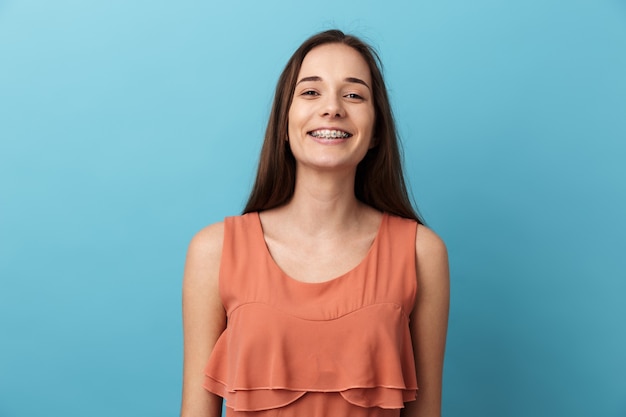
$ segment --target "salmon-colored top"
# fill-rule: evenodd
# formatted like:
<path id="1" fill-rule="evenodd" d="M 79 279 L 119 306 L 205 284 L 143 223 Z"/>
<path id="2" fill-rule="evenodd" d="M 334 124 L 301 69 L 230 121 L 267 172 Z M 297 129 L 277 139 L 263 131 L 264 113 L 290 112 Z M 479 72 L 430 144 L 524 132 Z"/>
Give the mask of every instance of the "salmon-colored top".
<path id="1" fill-rule="evenodd" d="M 220 295 L 227 314 L 227 327 L 217 341 L 205 370 L 204 388 L 226 399 L 227 415 L 322 417 L 328 415 L 339 416 L 398 417 L 404 402 L 415 399 L 417 389 L 413 351 L 409 327 L 409 315 L 413 308 L 417 287 L 415 260 L 415 241 L 417 225 L 415 221 L 384 214 L 376 238 L 364 259 L 352 270 L 329 281 L 318 283 L 305 283 L 289 277 L 276 264 L 267 249 L 258 213 L 250 213 L 242 216 L 226 218 L 220 272 Z"/>

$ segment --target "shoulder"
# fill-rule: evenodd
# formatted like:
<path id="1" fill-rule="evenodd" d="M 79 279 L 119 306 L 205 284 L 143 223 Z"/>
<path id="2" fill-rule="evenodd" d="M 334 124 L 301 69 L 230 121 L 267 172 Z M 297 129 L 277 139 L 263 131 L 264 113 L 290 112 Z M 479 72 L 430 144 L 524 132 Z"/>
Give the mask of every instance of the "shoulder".
<path id="1" fill-rule="evenodd" d="M 189 245 L 189 252 L 197 252 L 206 254 L 206 256 L 213 255 L 217 253 L 221 253 L 222 243 L 223 245 L 224 229 L 224 222 L 218 222 L 202 229 L 194 235 Z"/>
<path id="2" fill-rule="evenodd" d="M 208 276 L 212 276 L 216 277 L 219 270 L 219 266 L 222 250 L 224 234 L 224 222 L 219 222 L 206 227 L 201 230 L 194 235 L 189 244 L 186 263 L 186 277 L 191 277 L 191 279 L 203 279 Z"/>
<path id="3" fill-rule="evenodd" d="M 449 278 L 448 255 L 446 246 L 444 242 L 434 231 L 423 225 L 418 225 L 417 228 L 415 249 L 416 247 L 416 254 L 418 278 L 421 284 L 431 283 L 434 285 L 442 285 L 447 286 L 447 282 Z"/>
<path id="4" fill-rule="evenodd" d="M 446 256 L 447 258 L 447 249 L 443 240 L 433 231 L 424 225 L 418 224 L 416 236 L 416 254 L 430 257 L 433 256 L 437 257 Z"/>

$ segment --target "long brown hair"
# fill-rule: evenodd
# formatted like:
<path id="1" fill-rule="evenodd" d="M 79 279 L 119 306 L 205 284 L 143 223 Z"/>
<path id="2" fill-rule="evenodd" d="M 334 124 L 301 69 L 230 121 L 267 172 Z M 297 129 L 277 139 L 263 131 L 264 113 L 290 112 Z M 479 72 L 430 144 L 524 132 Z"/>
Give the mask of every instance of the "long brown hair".
<path id="1" fill-rule="evenodd" d="M 315 47 L 326 44 L 339 43 L 354 48 L 364 59 L 368 65 L 371 73 L 375 115 L 373 140 L 375 144 L 357 166 L 354 191 L 357 199 L 376 209 L 424 223 L 410 201 L 404 179 L 396 129 L 381 69 L 382 64 L 378 55 L 372 47 L 355 36 L 345 34 L 338 30 L 329 30 L 317 34 L 306 40 L 293 54 L 279 78 L 261 152 L 256 180 L 243 213 L 266 210 L 286 204 L 293 195 L 295 186 L 296 162 L 287 142 L 288 122 L 288 114 L 301 65 L 306 55 Z"/>

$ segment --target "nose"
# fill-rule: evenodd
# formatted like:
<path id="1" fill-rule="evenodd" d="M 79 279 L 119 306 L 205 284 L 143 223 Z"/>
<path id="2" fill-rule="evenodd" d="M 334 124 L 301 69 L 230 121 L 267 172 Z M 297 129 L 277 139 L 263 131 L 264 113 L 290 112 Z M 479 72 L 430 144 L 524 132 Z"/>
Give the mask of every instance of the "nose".
<path id="1" fill-rule="evenodd" d="M 345 116 L 345 110 L 342 103 L 341 98 L 334 95 L 327 95 L 321 107 L 321 115 L 325 117 L 336 118 L 340 118 Z"/>

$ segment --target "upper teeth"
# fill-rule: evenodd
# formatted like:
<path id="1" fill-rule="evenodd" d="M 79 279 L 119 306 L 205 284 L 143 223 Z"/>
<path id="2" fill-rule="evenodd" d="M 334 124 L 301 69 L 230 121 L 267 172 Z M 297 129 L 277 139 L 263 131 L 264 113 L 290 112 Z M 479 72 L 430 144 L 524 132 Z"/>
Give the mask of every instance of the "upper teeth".
<path id="1" fill-rule="evenodd" d="M 315 137 L 332 138 L 346 138 L 350 136 L 350 134 L 346 132 L 338 130 L 334 130 L 325 129 L 321 130 L 318 130 L 311 132 L 311 135 Z"/>

